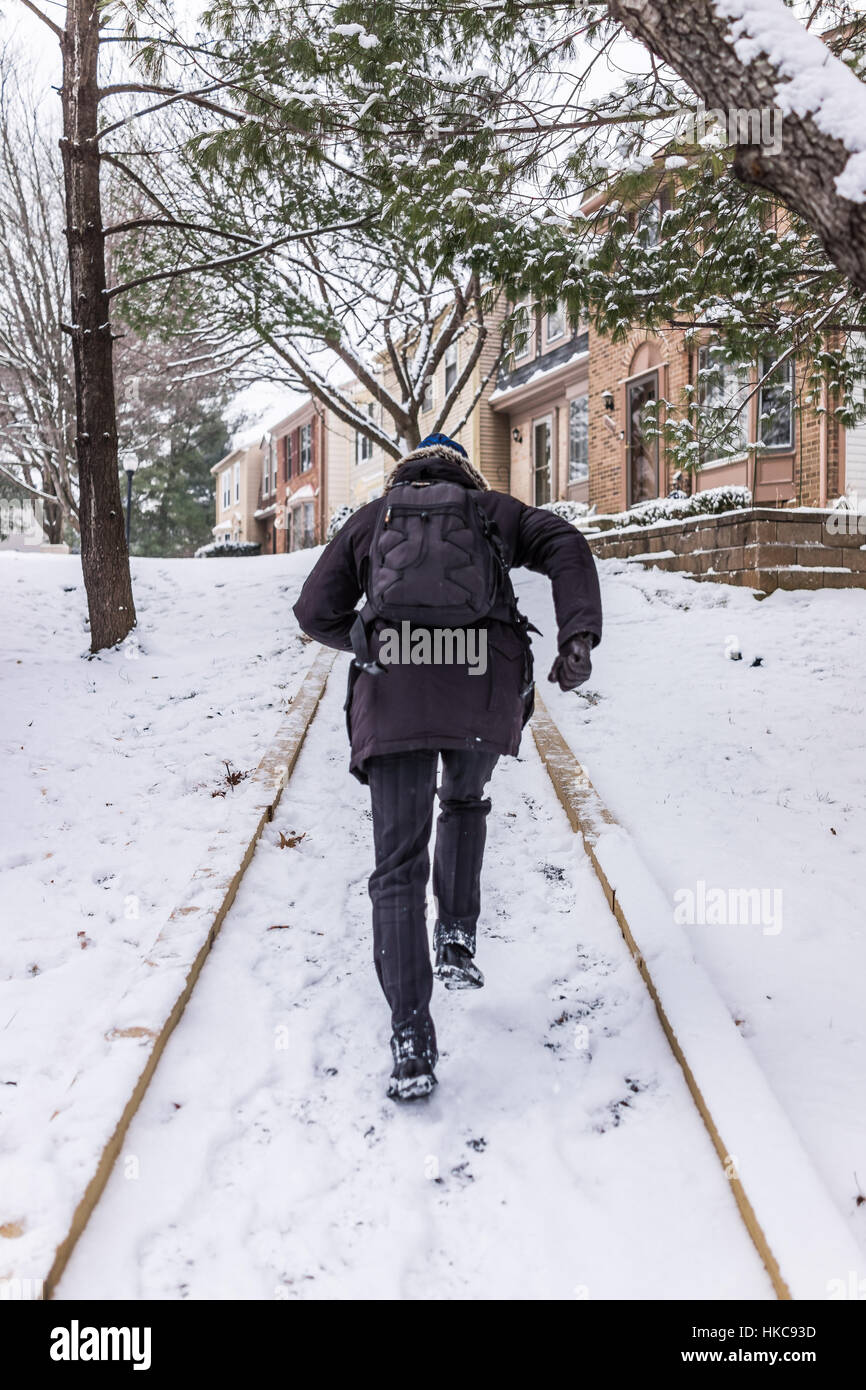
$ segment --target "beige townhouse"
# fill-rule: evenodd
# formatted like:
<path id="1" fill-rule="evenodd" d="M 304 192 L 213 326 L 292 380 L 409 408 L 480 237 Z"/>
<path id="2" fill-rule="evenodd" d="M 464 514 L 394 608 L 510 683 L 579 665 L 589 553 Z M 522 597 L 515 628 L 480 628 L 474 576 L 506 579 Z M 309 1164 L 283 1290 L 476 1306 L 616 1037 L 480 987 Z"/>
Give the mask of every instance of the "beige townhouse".
<path id="1" fill-rule="evenodd" d="M 230 542 L 261 542 L 263 537 L 262 529 L 255 515 L 259 500 L 259 490 L 262 467 L 262 445 L 258 443 L 238 447 L 213 466 L 210 471 L 215 480 L 216 499 L 215 524 L 212 529 L 215 542 L 222 544 Z"/>

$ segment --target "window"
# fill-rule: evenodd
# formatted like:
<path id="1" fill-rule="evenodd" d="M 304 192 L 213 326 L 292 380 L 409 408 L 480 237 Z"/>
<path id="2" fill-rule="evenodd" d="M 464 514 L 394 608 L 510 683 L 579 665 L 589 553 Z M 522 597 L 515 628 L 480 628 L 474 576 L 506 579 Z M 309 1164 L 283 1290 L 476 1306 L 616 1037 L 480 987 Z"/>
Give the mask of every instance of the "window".
<path id="1" fill-rule="evenodd" d="M 303 543 L 305 547 L 314 545 L 315 541 L 314 530 L 314 504 L 310 502 L 303 503 Z"/>
<path id="2" fill-rule="evenodd" d="M 649 247 L 657 245 L 660 239 L 660 230 L 662 214 L 661 200 L 657 198 L 644 205 L 637 214 L 636 227 L 638 239 L 642 245 Z"/>
<path id="3" fill-rule="evenodd" d="M 515 362 L 519 361 L 529 356 L 532 348 L 532 310 L 527 300 L 515 306 L 512 327 L 512 355 Z"/>
<path id="4" fill-rule="evenodd" d="M 240 499 L 240 463 L 236 462 L 234 465 L 234 501 L 237 503 Z"/>
<path id="5" fill-rule="evenodd" d="M 563 304 L 557 304 L 556 309 L 546 315 L 546 342 L 549 344 L 563 337 L 566 330 L 566 319 L 565 310 Z"/>
<path id="6" fill-rule="evenodd" d="M 231 504 L 231 471 L 227 469 L 221 474 L 222 492 L 222 507 L 225 511 Z"/>
<path id="7" fill-rule="evenodd" d="M 300 427 L 299 436 L 299 449 L 300 467 L 299 471 L 302 473 L 309 470 L 312 466 L 312 424 L 308 423 Z"/>
<path id="8" fill-rule="evenodd" d="M 355 438 L 355 459 L 356 465 L 360 465 L 372 458 L 373 450 L 373 441 L 365 434 L 360 431 L 356 431 Z M 375 402 L 369 402 L 366 407 L 366 412 L 370 420 L 374 420 Z"/>
<path id="9" fill-rule="evenodd" d="M 263 460 L 262 494 L 265 498 L 276 489 L 276 442 L 272 437 L 268 437 L 264 451 Z"/>
<path id="10" fill-rule="evenodd" d="M 588 479 L 588 397 L 585 395 L 571 399 L 569 411 L 569 441 L 568 480 L 569 484 L 584 482 Z"/>
<path id="11" fill-rule="evenodd" d="M 699 420 L 701 440 L 701 464 L 705 466 L 742 455 L 747 449 L 747 424 L 744 406 L 748 393 L 748 370 L 741 364 L 735 364 L 725 360 L 720 344 L 711 344 L 699 348 Z"/>
<path id="12" fill-rule="evenodd" d="M 781 363 L 763 385 L 758 394 L 758 423 L 757 436 L 765 448 L 783 449 L 793 447 L 793 359 L 789 358 Z M 760 378 L 764 377 L 772 365 L 774 358 L 762 357 L 759 364 Z"/>
<path id="13" fill-rule="evenodd" d="M 284 463 L 285 469 L 285 481 L 288 482 L 292 476 L 293 454 L 293 442 L 292 435 L 285 436 L 284 444 L 285 452 L 285 459 Z"/>
<path id="14" fill-rule="evenodd" d="M 424 391 L 421 404 L 421 410 L 425 413 L 432 410 L 434 402 L 434 387 L 433 378 L 429 377 L 425 383 Z"/>
<path id="15" fill-rule="evenodd" d="M 358 466 L 370 460 L 373 452 L 373 444 L 371 439 L 366 435 L 357 430 L 356 437 L 355 462 Z"/>
<path id="16" fill-rule="evenodd" d="M 444 355 L 444 388 L 446 398 L 456 382 L 458 373 L 458 345 L 456 341 L 450 344 Z"/>

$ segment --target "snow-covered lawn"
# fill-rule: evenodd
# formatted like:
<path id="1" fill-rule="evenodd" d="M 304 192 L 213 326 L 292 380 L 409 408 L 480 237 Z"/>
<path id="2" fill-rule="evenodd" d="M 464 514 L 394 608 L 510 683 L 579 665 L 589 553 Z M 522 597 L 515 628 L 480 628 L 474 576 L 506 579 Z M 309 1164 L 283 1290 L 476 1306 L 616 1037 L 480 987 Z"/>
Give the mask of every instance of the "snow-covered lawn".
<path id="1" fill-rule="evenodd" d="M 631 833 L 681 919 L 693 900 L 695 921 L 684 926 L 840 1209 L 866 1249 L 866 1173 L 866 1125 L 862 1101 L 866 1070 L 864 891 L 866 887 L 866 595 L 858 591 L 778 593 L 759 603 L 750 592 L 611 560 L 599 563 L 607 628 L 585 694 L 566 695 L 544 682 L 547 704 L 612 813 Z M 527 575 L 520 584 L 524 606 L 542 629 L 536 675 L 542 679 L 549 668 L 555 626 L 545 580 Z M 756 920 L 731 921 L 742 913 L 740 890 L 751 890 Z M 738 662 L 725 655 L 736 643 L 743 653 Z"/>
<path id="2" fill-rule="evenodd" d="M 309 563 L 306 556 L 262 560 L 136 561 L 133 566 L 139 626 L 122 650 L 89 661 L 80 560 L 4 553 L 0 557 L 3 687 L 3 795 L 0 799 L 3 927 L 0 943 L 0 1230 L 0 1279 L 10 1259 L 26 1278 L 44 1275 L 45 1241 L 52 1215 L 93 1174 L 93 1135 L 80 1120 L 85 1079 L 113 1048 L 129 1048 L 135 1041 L 117 1036 L 115 1011 L 218 827 L 249 817 L 246 781 L 228 786 L 225 767 L 244 773 L 254 769 L 316 648 L 301 641 L 290 609 Z M 117 1118 L 128 1093 L 104 1095 L 104 1108 Z"/>

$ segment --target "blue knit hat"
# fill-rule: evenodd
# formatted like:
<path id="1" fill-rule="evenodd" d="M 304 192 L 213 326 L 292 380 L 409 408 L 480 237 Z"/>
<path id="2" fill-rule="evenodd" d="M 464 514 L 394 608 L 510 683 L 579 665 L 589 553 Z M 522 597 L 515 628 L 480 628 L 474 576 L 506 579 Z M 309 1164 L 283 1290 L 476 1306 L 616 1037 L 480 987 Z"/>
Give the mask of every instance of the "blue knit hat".
<path id="1" fill-rule="evenodd" d="M 401 480 L 399 475 L 406 464 L 418 462 L 437 457 L 456 465 L 472 482 L 480 490 L 489 490 L 489 485 L 483 475 L 471 465 L 467 452 L 463 446 L 445 434 L 435 433 L 424 438 L 417 448 L 402 458 L 386 479 L 385 490 L 389 490 L 395 483 Z"/>
<path id="2" fill-rule="evenodd" d="M 461 444 L 442 433 L 436 433 L 428 436 L 422 440 L 419 447 L 422 448 L 429 446 L 436 445 L 442 446 L 456 451 L 464 457 L 468 459 L 468 455 L 465 449 Z"/>

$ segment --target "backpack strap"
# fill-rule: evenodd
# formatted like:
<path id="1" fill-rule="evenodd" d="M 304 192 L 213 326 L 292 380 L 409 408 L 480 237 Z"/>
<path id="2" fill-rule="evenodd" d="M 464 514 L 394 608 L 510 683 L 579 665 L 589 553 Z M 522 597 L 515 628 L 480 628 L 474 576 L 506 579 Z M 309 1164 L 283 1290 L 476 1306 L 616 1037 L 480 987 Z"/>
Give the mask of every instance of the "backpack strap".
<path id="1" fill-rule="evenodd" d="M 521 699 L 525 701 L 531 696 L 534 688 L 532 655 L 529 632 L 542 633 L 518 608 L 516 596 L 510 574 L 510 568 L 501 536 L 495 524 L 489 518 L 484 507 L 478 505 L 483 532 L 493 552 L 499 568 L 502 602 L 495 605 L 489 616 L 512 624 L 522 641 L 524 648 L 524 686 L 521 691 Z"/>
<path id="2" fill-rule="evenodd" d="M 350 639 L 354 656 L 354 664 L 360 669 L 371 675 L 377 675 L 385 673 L 385 668 L 372 658 L 369 645 L 369 639 L 367 629 L 367 620 L 373 615 L 369 605 L 365 605 L 357 614 L 350 631 Z"/>

